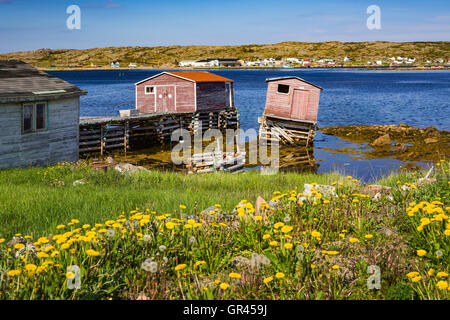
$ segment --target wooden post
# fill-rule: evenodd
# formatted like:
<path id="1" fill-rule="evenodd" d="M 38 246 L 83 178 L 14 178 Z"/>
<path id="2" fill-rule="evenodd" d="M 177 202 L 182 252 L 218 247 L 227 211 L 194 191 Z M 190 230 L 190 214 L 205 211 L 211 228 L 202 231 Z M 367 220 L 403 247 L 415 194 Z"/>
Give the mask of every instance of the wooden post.
<path id="1" fill-rule="evenodd" d="M 100 155 L 103 155 L 104 151 L 104 146 L 105 148 L 104 142 L 105 144 L 104 140 L 104 136 L 103 138 L 104 132 L 104 127 L 102 123 L 100 126 Z"/>
<path id="2" fill-rule="evenodd" d="M 126 121 L 124 124 L 124 152 L 126 156 L 127 151 L 129 146 L 128 147 L 129 135 L 129 121 Z"/>

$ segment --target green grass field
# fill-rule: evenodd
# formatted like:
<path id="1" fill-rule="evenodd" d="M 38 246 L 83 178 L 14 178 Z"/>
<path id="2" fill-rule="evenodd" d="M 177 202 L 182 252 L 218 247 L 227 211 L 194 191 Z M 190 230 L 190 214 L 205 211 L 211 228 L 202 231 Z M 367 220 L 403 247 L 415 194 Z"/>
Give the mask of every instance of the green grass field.
<path id="1" fill-rule="evenodd" d="M 376 182 L 391 187 L 390 194 L 375 199 L 358 180 L 333 173 L 321 175 L 292 173 L 263 176 L 255 171 L 238 175 L 220 174 L 189 175 L 155 171 L 124 174 L 112 171 L 95 171 L 87 166 L 62 165 L 46 168 L 14 169 L 0 171 L 0 299 L 295 299 L 449 299 L 450 210 L 449 163 L 440 162 L 431 180 L 420 182 L 423 172 L 397 174 Z M 320 190 L 316 184 L 332 184 L 336 189 L 336 196 Z M 254 200 L 261 195 L 267 202 L 257 206 Z M 310 191 L 303 190 L 303 183 L 314 184 Z M 78 277 L 80 281 L 78 289 L 72 287 Z M 83 180 L 85 184 L 73 185 L 77 180 Z"/>
<path id="2" fill-rule="evenodd" d="M 208 175 L 187 175 L 161 171 L 142 172 L 132 175 L 124 175 L 115 171 L 95 171 L 85 167 L 58 166 L 47 168 L 12 169 L 0 171 L 0 236 L 10 237 L 17 233 L 29 234 L 35 236 L 56 231 L 56 225 L 75 217 L 84 223 L 92 223 L 103 220 L 122 212 L 140 208 L 146 208 L 165 213 L 173 213 L 181 203 L 198 212 L 219 202 L 225 210 L 230 210 L 243 199 L 254 202 L 258 196 L 270 198 L 273 191 L 298 188 L 302 188 L 304 183 L 316 182 L 320 184 L 327 184 L 338 179 L 338 174 L 327 174 L 323 175 L 287 173 L 270 176 L 263 176 L 254 171 L 239 175 L 215 173 Z M 74 182 L 83 178 L 85 185 L 73 186 Z"/>

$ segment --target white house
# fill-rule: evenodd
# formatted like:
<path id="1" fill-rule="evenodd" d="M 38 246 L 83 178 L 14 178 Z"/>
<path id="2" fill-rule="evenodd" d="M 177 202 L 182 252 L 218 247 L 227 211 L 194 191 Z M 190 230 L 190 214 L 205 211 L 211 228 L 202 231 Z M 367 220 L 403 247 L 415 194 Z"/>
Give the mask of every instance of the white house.
<path id="1" fill-rule="evenodd" d="M 183 60 L 179 62 L 179 66 L 184 67 L 193 66 L 193 64 L 197 61 L 195 60 Z"/>
<path id="2" fill-rule="evenodd" d="M 63 161 L 77 161 L 79 157 L 79 132 L 80 96 L 88 93 L 71 84 L 37 69 L 19 60 L 0 60 L 0 168 L 33 166 L 38 165 L 48 165 Z"/>
<path id="3" fill-rule="evenodd" d="M 295 63 L 297 64 L 301 63 L 300 59 L 291 57 L 290 58 L 286 58 L 286 61 L 291 63 Z"/>

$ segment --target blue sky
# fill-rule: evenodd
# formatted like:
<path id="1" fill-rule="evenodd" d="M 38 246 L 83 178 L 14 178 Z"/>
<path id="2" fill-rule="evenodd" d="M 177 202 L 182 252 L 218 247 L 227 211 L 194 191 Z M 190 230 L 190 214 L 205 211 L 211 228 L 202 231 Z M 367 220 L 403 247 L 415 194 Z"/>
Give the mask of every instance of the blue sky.
<path id="1" fill-rule="evenodd" d="M 407 1 L 389 0 L 385 1 L 373 0 L 338 1 L 320 0 L 311 1 L 295 0 L 211 0 L 207 1 L 193 0 L 130 0 L 0 0 L 0 53 L 29 50 L 43 48 L 88 48 L 110 46 L 209 45 L 230 45 L 254 43 L 274 43 L 284 41 L 303 41 L 312 42 L 336 40 L 341 41 L 450 41 L 450 0 L 413 0 Z M 81 7 L 81 30 L 69 30 L 66 26 L 67 15 L 66 8 L 73 4 Z M 381 30 L 370 30 L 366 27 L 367 7 L 374 4 L 381 8 Z"/>

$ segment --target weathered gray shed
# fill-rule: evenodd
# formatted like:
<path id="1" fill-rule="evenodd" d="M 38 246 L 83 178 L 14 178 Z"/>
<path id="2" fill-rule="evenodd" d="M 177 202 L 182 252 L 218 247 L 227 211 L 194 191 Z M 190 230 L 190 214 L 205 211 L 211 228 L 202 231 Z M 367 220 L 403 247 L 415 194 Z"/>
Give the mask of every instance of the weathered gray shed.
<path id="1" fill-rule="evenodd" d="M 37 69 L 19 60 L 0 60 L 0 168 L 19 167 L 34 165 L 46 165 L 64 161 L 77 161 L 79 153 L 79 97 L 88 93 L 73 85 Z"/>

